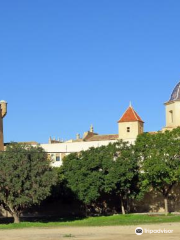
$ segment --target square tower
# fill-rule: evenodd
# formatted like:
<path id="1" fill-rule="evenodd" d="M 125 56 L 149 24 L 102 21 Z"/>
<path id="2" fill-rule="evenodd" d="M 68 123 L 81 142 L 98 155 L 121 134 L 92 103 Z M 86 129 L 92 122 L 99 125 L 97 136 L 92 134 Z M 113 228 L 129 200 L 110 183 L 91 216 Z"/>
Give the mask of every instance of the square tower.
<path id="1" fill-rule="evenodd" d="M 130 104 L 130 105 L 118 122 L 119 134 L 119 139 L 125 140 L 130 142 L 134 142 L 139 134 L 143 133 L 144 131 L 144 123 L 142 120 Z"/>

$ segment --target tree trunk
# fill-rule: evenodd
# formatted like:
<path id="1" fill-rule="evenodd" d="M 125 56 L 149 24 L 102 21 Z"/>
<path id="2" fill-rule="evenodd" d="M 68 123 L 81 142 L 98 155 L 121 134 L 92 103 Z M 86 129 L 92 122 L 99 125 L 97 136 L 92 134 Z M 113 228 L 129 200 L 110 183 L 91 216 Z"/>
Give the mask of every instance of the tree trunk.
<path id="1" fill-rule="evenodd" d="M 168 207 L 168 198 L 166 197 L 164 197 L 165 211 L 165 215 L 167 216 L 169 212 Z"/>
<path id="2" fill-rule="evenodd" d="M 122 213 L 124 216 L 125 212 L 125 211 L 123 199 L 121 196 L 121 207 Z"/>
<path id="3" fill-rule="evenodd" d="M 126 209 L 127 213 L 130 213 L 131 211 L 131 199 L 127 197 L 127 205 Z"/>
<path id="4" fill-rule="evenodd" d="M 14 223 L 20 223 L 20 218 L 18 214 L 14 213 L 13 215 L 14 221 Z"/>
<path id="5" fill-rule="evenodd" d="M 88 214 L 88 208 L 86 204 L 84 205 L 85 207 L 85 215 L 87 218 Z"/>

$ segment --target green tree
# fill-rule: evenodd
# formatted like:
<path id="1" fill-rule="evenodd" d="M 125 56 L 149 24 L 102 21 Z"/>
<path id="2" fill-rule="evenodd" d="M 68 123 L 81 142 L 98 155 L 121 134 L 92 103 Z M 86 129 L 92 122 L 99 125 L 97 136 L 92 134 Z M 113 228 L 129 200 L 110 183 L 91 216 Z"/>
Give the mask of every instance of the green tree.
<path id="1" fill-rule="evenodd" d="M 7 146 L 6 151 L 0 154 L 0 198 L 1 204 L 5 210 L 9 212 L 13 216 L 15 224 L 20 221 L 20 215 L 24 209 L 40 203 L 43 200 L 50 194 L 51 187 L 56 181 L 56 175 L 54 170 L 50 166 L 50 161 L 48 160 L 46 152 L 39 146 L 35 147 L 30 146 L 22 144 L 13 143 Z"/>
<path id="2" fill-rule="evenodd" d="M 138 155 L 139 163 L 141 169 L 141 173 L 142 183 L 141 188 L 143 192 L 147 192 L 152 188 L 159 192 L 163 195 L 164 201 L 165 213 L 168 214 L 168 198 L 170 193 L 172 193 L 172 189 L 176 184 L 180 182 L 180 127 L 171 131 L 167 131 L 163 133 L 159 132 L 156 134 L 152 134 L 146 133 L 138 136 L 135 147 L 137 155 Z"/>
<path id="3" fill-rule="evenodd" d="M 87 206 L 96 201 L 101 195 L 104 190 L 105 181 L 104 177 L 107 173 L 113 162 L 113 151 L 115 147 L 112 143 L 107 146 L 103 146 L 96 148 L 92 148 L 86 151 L 82 151 L 81 153 L 77 153 L 71 154 L 65 157 L 62 169 L 62 171 L 66 180 L 68 188 L 69 188 L 76 194 L 77 198 L 81 201 Z"/>
<path id="4" fill-rule="evenodd" d="M 138 190 L 139 178 L 139 173 L 138 171 L 139 169 L 135 155 L 133 146 L 128 144 L 128 143 L 121 141 L 119 141 L 116 145 L 116 156 L 114 160 L 113 164 L 109 170 L 109 172 L 105 177 L 105 191 L 110 193 L 112 191 L 116 193 L 116 195 L 119 195 L 121 204 L 121 208 L 122 214 L 126 213 L 127 209 L 125 209 L 125 202 L 128 203 L 128 200 L 131 199 L 135 198 L 138 193 L 139 189 Z"/>
<path id="5" fill-rule="evenodd" d="M 78 154 L 71 154 L 67 156 L 64 160 L 63 169 L 63 173 L 67 182 L 67 186 L 77 195 L 78 199 L 87 205 L 93 203 L 99 199 L 104 193 L 108 193 L 110 195 L 114 194 L 114 193 L 120 197 L 122 213 L 125 213 L 124 201 L 128 198 L 133 198 L 135 195 L 138 177 L 138 168 L 136 160 L 133 153 L 133 148 L 126 143 L 121 141 L 119 142 L 96 148 L 92 148 L 86 151 L 84 151 Z"/>

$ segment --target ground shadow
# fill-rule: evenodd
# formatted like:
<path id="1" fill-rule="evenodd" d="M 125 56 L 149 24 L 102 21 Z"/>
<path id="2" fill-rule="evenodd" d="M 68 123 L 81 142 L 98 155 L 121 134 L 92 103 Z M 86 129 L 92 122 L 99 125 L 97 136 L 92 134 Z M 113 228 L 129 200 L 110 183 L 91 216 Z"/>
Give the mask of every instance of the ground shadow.
<path id="1" fill-rule="evenodd" d="M 59 217 L 55 216 L 57 217 L 51 216 L 40 216 L 36 217 L 20 217 L 20 221 L 23 222 L 37 222 L 41 223 L 56 222 L 72 222 L 78 220 L 82 220 L 86 218 L 87 217 Z M 1 217 L 0 220 L 0 224 L 7 224 L 15 222 L 13 221 L 15 220 L 11 217 Z"/>

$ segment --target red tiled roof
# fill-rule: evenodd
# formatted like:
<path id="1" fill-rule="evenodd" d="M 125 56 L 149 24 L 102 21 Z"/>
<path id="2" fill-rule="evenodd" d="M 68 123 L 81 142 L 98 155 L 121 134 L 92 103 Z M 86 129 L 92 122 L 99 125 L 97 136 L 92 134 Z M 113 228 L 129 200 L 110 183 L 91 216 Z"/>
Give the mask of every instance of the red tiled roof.
<path id="1" fill-rule="evenodd" d="M 118 123 L 121 122 L 127 122 L 138 121 L 143 122 L 142 120 L 136 112 L 130 105 L 129 107 L 118 122 Z"/>

